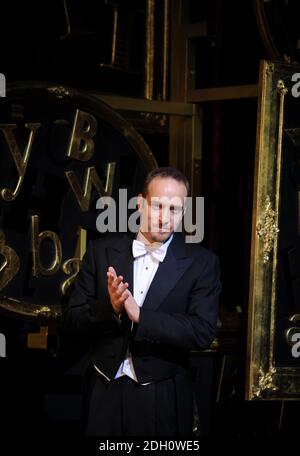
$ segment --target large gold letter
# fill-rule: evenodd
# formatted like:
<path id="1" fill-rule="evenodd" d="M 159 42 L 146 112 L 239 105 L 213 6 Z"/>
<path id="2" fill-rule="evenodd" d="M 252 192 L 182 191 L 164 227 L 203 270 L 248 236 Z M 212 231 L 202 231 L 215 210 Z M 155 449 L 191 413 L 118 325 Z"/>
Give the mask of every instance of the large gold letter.
<path id="1" fill-rule="evenodd" d="M 95 117 L 87 113 L 82 111 L 76 110 L 72 133 L 67 154 L 67 156 L 74 158 L 81 161 L 87 161 L 93 156 L 94 150 L 94 142 L 92 138 L 95 136 L 97 128 L 97 121 Z"/>
<path id="2" fill-rule="evenodd" d="M 60 266 L 62 258 L 62 254 L 61 243 L 59 238 L 55 232 L 49 231 L 44 231 L 39 234 L 39 216 L 35 215 L 31 217 L 32 229 L 32 241 L 33 263 L 33 275 L 37 277 L 41 276 L 45 276 L 54 275 L 58 270 Z M 41 262 L 40 255 L 40 246 L 42 242 L 46 238 L 50 239 L 53 243 L 54 249 L 54 254 L 52 264 L 48 268 L 43 266 Z"/>
<path id="3" fill-rule="evenodd" d="M 86 242 L 87 242 L 86 238 L 87 234 L 86 230 L 79 227 L 78 230 L 78 236 L 77 243 L 74 255 L 74 257 L 67 260 L 63 263 L 62 268 L 63 272 L 69 276 L 61 285 L 61 291 L 63 295 L 69 297 L 71 293 L 71 287 L 80 269 L 82 259 L 86 250 Z"/>
<path id="4" fill-rule="evenodd" d="M 3 231 L 0 230 L 0 290 L 2 290 L 13 278 L 17 273 L 19 271 L 20 261 L 18 256 L 14 250 L 5 244 L 5 237 Z M 4 261 L 1 265 L 1 256 L 4 257 Z"/>
<path id="5" fill-rule="evenodd" d="M 73 283 L 80 269 L 81 264 L 81 260 L 78 258 L 70 258 L 64 262 L 62 268 L 64 273 L 70 276 L 61 284 L 61 291 L 63 295 L 69 297 L 71 292 L 71 286 Z"/>
<path id="6" fill-rule="evenodd" d="M 84 179 L 83 191 L 81 189 L 75 174 L 73 171 L 69 171 L 65 172 L 67 178 L 74 193 L 78 203 L 82 211 L 88 211 L 89 207 L 92 187 L 94 185 L 100 197 L 103 196 L 111 196 L 114 177 L 115 171 L 115 167 L 116 163 L 112 162 L 107 165 L 107 175 L 105 189 L 103 187 L 96 170 L 94 167 L 87 168 Z"/>
<path id="7" fill-rule="evenodd" d="M 7 188 L 2 189 L 0 193 L 3 199 L 7 201 L 11 201 L 16 198 L 19 192 L 24 177 L 30 154 L 35 134 L 37 130 L 41 124 L 37 123 L 33 123 L 31 124 L 25 124 L 26 128 L 30 128 L 30 133 L 24 155 L 22 156 L 13 131 L 18 127 L 14 124 L 1 124 L 0 129 L 3 133 L 10 150 L 10 152 L 15 163 L 19 176 L 15 191 Z"/>

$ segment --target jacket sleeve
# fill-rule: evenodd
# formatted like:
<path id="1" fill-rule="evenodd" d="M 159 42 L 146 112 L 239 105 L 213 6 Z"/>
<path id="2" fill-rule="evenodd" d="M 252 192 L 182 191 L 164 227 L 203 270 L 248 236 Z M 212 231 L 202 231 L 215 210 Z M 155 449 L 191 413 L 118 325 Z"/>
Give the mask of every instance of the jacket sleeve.
<path id="1" fill-rule="evenodd" d="M 93 242 L 91 241 L 83 258 L 80 270 L 76 277 L 74 284 L 74 289 L 70 298 L 69 303 L 63 315 L 63 332 L 68 333 L 80 336 L 80 335 L 92 337 L 103 335 L 119 329 L 120 325 L 119 320 L 113 312 L 113 308 L 108 298 L 104 296 L 99 298 L 96 297 L 96 270 L 95 263 Z"/>
<path id="2" fill-rule="evenodd" d="M 219 259 L 215 255 L 210 257 L 202 273 L 197 280 L 190 292 L 187 310 L 185 314 L 173 313 L 169 313 L 153 310 L 149 310 L 141 308 L 140 315 L 140 321 L 136 326 L 134 335 L 134 339 L 138 341 L 146 341 L 158 344 L 166 344 L 171 346 L 189 349 L 204 349 L 209 347 L 215 335 L 218 315 L 218 298 L 221 290 L 220 279 Z"/>

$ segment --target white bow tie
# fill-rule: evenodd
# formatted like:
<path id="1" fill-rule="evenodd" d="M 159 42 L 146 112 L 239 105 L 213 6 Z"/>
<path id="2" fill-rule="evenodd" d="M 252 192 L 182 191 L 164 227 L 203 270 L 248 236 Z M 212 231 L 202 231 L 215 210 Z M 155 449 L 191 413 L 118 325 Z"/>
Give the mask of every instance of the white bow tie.
<path id="1" fill-rule="evenodd" d="M 155 242 L 151 244 L 145 244 L 142 242 L 137 240 L 133 240 L 132 249 L 133 254 L 134 258 L 136 258 L 145 255 L 146 253 L 150 253 L 154 258 L 161 262 L 164 260 L 167 250 L 167 245 L 157 242 Z"/>

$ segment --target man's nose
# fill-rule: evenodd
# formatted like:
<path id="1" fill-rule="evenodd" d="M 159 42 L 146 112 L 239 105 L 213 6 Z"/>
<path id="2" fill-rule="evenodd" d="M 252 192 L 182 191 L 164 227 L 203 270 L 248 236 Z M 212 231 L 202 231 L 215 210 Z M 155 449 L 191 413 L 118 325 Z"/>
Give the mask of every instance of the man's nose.
<path id="1" fill-rule="evenodd" d="M 165 224 L 169 223 L 169 212 L 168 208 L 160 208 L 159 215 L 159 220 L 160 224 Z"/>

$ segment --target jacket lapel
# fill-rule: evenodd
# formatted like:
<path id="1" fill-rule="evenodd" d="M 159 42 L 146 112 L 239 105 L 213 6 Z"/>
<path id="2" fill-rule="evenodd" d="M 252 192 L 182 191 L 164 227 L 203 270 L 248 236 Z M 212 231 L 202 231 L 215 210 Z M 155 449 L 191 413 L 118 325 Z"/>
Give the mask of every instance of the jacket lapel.
<path id="1" fill-rule="evenodd" d="M 168 248 L 166 257 L 162 263 L 160 263 L 154 278 L 150 286 L 142 308 L 150 310 L 155 310 L 159 307 L 170 292 L 175 286 L 181 277 L 191 264 L 193 262 L 193 258 L 187 256 L 184 241 L 180 234 L 174 233 L 174 237 Z"/>

